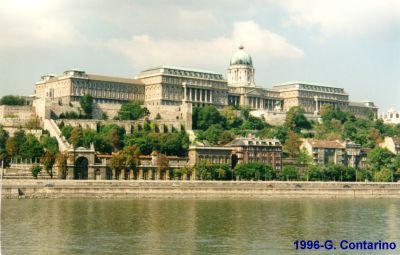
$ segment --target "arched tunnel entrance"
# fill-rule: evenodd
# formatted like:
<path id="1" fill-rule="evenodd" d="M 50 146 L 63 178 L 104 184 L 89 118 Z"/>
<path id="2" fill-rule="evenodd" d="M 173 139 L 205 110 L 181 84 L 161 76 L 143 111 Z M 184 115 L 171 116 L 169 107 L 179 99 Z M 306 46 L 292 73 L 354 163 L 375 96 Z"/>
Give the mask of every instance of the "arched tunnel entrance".
<path id="1" fill-rule="evenodd" d="M 85 157 L 80 157 L 75 161 L 74 178 L 75 179 L 88 179 L 88 159 Z"/>

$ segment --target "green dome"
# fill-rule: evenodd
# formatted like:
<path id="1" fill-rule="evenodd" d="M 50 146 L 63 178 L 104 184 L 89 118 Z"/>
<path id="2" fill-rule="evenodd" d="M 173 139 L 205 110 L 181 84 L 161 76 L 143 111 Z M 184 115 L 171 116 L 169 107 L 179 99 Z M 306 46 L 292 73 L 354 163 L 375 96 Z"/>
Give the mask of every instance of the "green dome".
<path id="1" fill-rule="evenodd" d="M 244 48 L 243 46 L 239 46 L 239 48 L 233 55 L 230 61 L 230 65 L 247 65 L 252 66 L 252 59 L 250 55 L 245 51 L 243 50 Z"/>

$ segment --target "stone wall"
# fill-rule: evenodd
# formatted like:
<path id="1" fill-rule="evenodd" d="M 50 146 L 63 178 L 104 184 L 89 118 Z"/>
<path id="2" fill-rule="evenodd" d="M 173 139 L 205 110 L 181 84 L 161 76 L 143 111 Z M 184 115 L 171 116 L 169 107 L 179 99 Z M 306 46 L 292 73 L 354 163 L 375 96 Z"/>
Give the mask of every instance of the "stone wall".
<path id="1" fill-rule="evenodd" d="M 4 105 L 0 106 L 0 125 L 7 127 L 23 127 L 29 121 L 36 118 L 35 109 L 31 106 L 11 106 Z"/>
<path id="2" fill-rule="evenodd" d="M 3 180 L 2 191 L 2 198 L 113 198 L 224 198 L 243 198 L 247 199 L 256 198 L 279 197 L 317 197 L 336 198 L 340 197 L 355 198 L 367 197 L 371 198 L 393 197 L 398 198 L 400 195 L 400 183 L 367 183 L 361 182 L 357 183 L 345 182 L 265 182 L 208 181 L 86 181 L 64 180 Z"/>
<path id="3" fill-rule="evenodd" d="M 25 132 L 25 134 L 30 134 L 34 135 L 39 140 L 43 133 L 42 129 L 23 129 Z M 21 129 L 17 127 L 9 127 L 5 126 L 4 129 L 5 130 L 8 132 L 11 137 L 14 136 L 14 133 Z"/>
<path id="4" fill-rule="evenodd" d="M 103 112 L 104 113 L 107 115 L 108 119 L 111 119 L 118 115 L 118 111 L 120 110 L 121 106 L 121 104 L 103 103 L 95 103 L 93 108 L 92 117 L 95 119 L 102 119 Z"/>
<path id="5" fill-rule="evenodd" d="M 263 117 L 266 123 L 270 124 L 271 125 L 283 125 L 285 121 L 286 115 L 286 113 L 282 111 L 280 112 L 276 111 L 260 110 L 254 110 L 249 113 L 253 116 L 261 118 Z M 305 116 L 309 121 L 313 120 L 318 122 L 320 121 L 320 117 L 319 115 L 309 114 L 305 114 Z"/>
<path id="6" fill-rule="evenodd" d="M 125 129 L 126 133 L 129 134 L 133 131 L 143 129 L 145 124 L 146 120 L 125 121 L 117 120 L 80 120 L 66 119 L 62 120 L 60 119 L 55 122 L 59 125 L 62 121 L 66 125 L 70 125 L 74 127 L 79 126 L 86 128 L 93 129 L 95 130 L 98 124 L 104 124 L 106 125 L 115 124 Z M 160 119 L 162 120 L 152 120 L 150 126 L 152 129 L 156 129 L 155 131 L 160 133 L 167 132 L 172 132 L 174 128 L 175 130 L 179 131 L 183 128 L 185 128 L 185 123 L 181 120 L 176 120 L 174 121 L 170 120 L 166 120 Z"/>

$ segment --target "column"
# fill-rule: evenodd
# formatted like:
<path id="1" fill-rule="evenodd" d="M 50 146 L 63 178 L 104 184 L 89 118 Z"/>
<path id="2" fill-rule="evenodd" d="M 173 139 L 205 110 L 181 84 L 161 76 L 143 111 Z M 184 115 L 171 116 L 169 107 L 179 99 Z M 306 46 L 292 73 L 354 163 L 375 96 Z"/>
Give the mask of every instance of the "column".
<path id="1" fill-rule="evenodd" d="M 115 180 L 117 179 L 116 173 L 116 169 L 112 169 L 112 179 Z"/>
<path id="2" fill-rule="evenodd" d="M 147 171 L 148 176 L 148 180 L 152 180 L 153 173 L 153 169 L 151 168 L 150 167 Z"/>
<path id="3" fill-rule="evenodd" d="M 68 167 L 67 172 L 66 180 L 67 179 L 71 180 L 74 179 L 74 171 L 73 167 Z"/>
<path id="4" fill-rule="evenodd" d="M 210 90 L 210 103 L 213 103 L 213 99 L 212 94 L 213 96 L 213 90 Z"/>
<path id="5" fill-rule="evenodd" d="M 193 101 L 192 98 L 192 88 L 189 88 L 189 100 L 192 101 Z"/>
<path id="6" fill-rule="evenodd" d="M 315 103 L 315 109 L 314 114 L 316 115 L 318 112 L 318 98 L 316 97 L 314 97 Z"/>
<path id="7" fill-rule="evenodd" d="M 186 98 L 186 83 L 185 82 L 181 85 L 183 85 L 183 101 L 184 101 L 188 100 Z"/>
<path id="8" fill-rule="evenodd" d="M 139 168 L 138 178 L 136 179 L 141 180 L 143 179 L 143 168 Z"/>
<path id="9" fill-rule="evenodd" d="M 94 176 L 94 169 L 92 167 L 88 167 L 88 180 L 94 180 L 95 179 Z"/>
<path id="10" fill-rule="evenodd" d="M 168 180 L 169 180 L 169 171 L 167 168 L 165 175 L 165 179 Z"/>
<path id="11" fill-rule="evenodd" d="M 105 180 L 106 178 L 106 168 L 105 167 L 101 169 L 100 170 L 100 177 L 101 175 L 100 179 L 102 180 Z"/>
<path id="12" fill-rule="evenodd" d="M 121 169 L 119 177 L 119 180 L 124 180 L 125 178 L 125 169 Z"/>

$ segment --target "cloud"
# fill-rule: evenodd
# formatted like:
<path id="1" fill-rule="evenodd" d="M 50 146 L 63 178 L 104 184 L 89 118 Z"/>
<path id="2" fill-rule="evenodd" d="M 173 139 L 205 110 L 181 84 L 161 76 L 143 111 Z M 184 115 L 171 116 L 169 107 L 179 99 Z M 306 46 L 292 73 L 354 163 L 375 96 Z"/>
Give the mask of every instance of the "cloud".
<path id="1" fill-rule="evenodd" d="M 394 0 L 377 0 L 373 1 L 357 0 L 289 0 L 285 1 L 278 1 L 277 4 L 281 6 L 289 15 L 286 24 L 293 25 L 303 28 L 316 28 L 326 37 L 341 35 L 350 36 L 358 36 L 371 33 L 381 33 L 393 31 L 400 29 L 400 1 Z"/>
<path id="2" fill-rule="evenodd" d="M 0 48 L 13 48 L 29 46 L 54 44 L 57 45 L 68 45 L 77 42 L 80 36 L 67 16 L 64 16 L 62 12 L 58 14 L 59 8 L 47 1 L 41 0 L 31 0 L 27 1 L 19 0 L 6 0 L 0 4 L 0 24 L 1 28 L 0 33 L 1 37 L 0 44 Z"/>
<path id="3" fill-rule="evenodd" d="M 163 64 L 172 65 L 213 68 L 218 66 L 225 65 L 229 59 L 234 49 L 241 43 L 245 46 L 249 53 L 262 56 L 262 58 L 273 61 L 275 59 L 297 59 L 303 57 L 304 54 L 302 50 L 291 44 L 283 37 L 261 27 L 253 21 L 235 22 L 230 36 L 222 36 L 206 40 L 200 40 L 190 39 L 186 40 L 170 39 L 157 39 L 148 35 L 136 35 L 127 40 L 119 39 L 110 40 L 107 44 L 110 49 L 118 51 L 130 59 L 135 67 L 141 69 Z"/>

